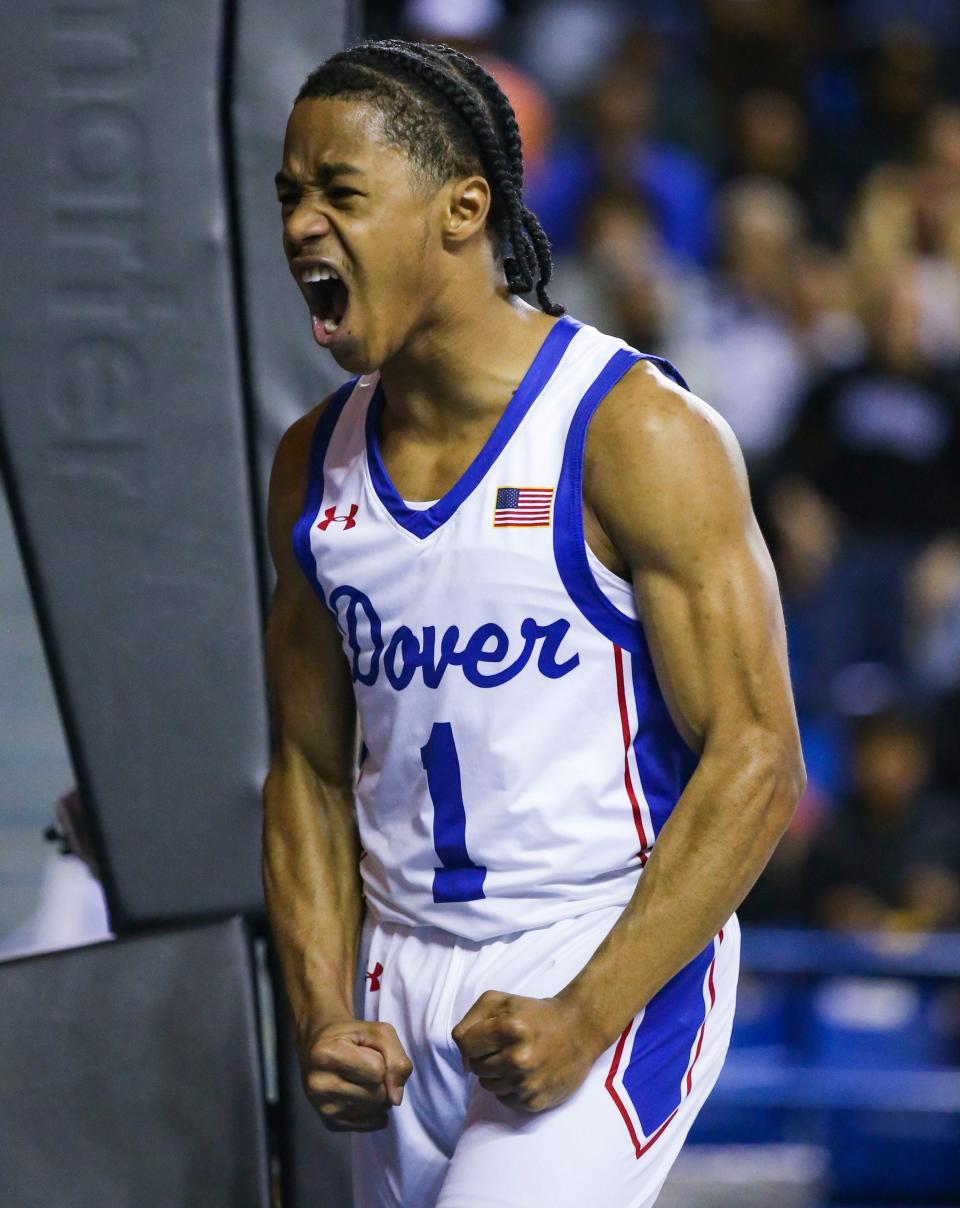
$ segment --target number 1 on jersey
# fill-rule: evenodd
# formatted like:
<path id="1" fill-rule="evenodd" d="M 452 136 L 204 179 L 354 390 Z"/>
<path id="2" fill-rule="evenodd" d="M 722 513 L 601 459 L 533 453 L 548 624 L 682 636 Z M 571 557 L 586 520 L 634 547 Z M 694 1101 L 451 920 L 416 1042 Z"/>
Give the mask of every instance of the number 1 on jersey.
<path id="1" fill-rule="evenodd" d="M 475 864 L 467 853 L 465 831 L 466 820 L 462 792 L 460 767 L 451 722 L 438 722 L 433 725 L 428 741 L 420 750 L 421 760 L 427 776 L 428 789 L 434 808 L 434 840 L 435 848 L 443 866 L 434 870 L 433 897 L 436 903 L 469 901 L 484 898 L 483 884 L 487 869 Z"/>

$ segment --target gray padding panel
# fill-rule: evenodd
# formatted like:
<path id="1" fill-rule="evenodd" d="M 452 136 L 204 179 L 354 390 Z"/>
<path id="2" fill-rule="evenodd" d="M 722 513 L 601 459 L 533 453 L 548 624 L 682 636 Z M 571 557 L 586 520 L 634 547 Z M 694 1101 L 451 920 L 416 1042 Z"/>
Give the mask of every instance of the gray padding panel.
<path id="1" fill-rule="evenodd" d="M 275 949 L 271 949 L 277 1041 L 277 1058 L 280 1099 L 280 1129 L 284 1208 L 348 1208 L 353 1203 L 351 1181 L 351 1133 L 333 1132 L 327 1129 L 305 1093 L 300 1064 L 293 1038 L 292 1017 Z"/>
<path id="2" fill-rule="evenodd" d="M 285 428 L 344 380 L 346 374 L 312 340 L 306 308 L 287 268 L 281 245 L 281 225 L 273 178 L 281 163 L 284 128 L 295 95 L 310 69 L 355 39 L 357 3 L 335 0 L 238 0 L 232 79 L 232 134 L 242 246 L 243 282 L 248 328 L 247 352 L 254 406 L 260 515 L 265 516 L 269 474 L 276 446 Z M 291 1030 L 289 1008 L 278 966 L 273 964 L 277 1013 L 283 1203 L 288 1208 L 348 1208 L 352 1201 L 350 1181 L 350 1136 L 327 1130 L 304 1094 Z M 264 543 L 263 553 L 267 579 L 273 578 Z"/>
<path id="3" fill-rule="evenodd" d="M 287 267 L 281 244 L 281 225 L 273 178 L 281 164 L 284 129 L 294 98 L 307 74 L 324 59 L 356 39 L 353 14 L 359 5 L 340 0 L 239 0 L 237 36 L 234 59 L 232 112 L 242 238 L 245 296 L 249 319 L 249 355 L 256 414 L 259 487 L 264 502 L 273 455 L 282 432 L 348 376 L 313 341 L 306 307 Z"/>
<path id="4" fill-rule="evenodd" d="M 269 1170 L 251 950 L 242 920 L 235 918 L 214 924 L 105 943 L 0 964 L 0 1205 L 22 1208 L 269 1208 Z"/>
<path id="5" fill-rule="evenodd" d="M 152 920 L 261 908 L 259 790 L 268 751 L 254 526 L 241 393 L 218 94 L 224 27 L 223 0 L 60 0 L 55 4 L 6 4 L 0 52 L 0 95 L 3 105 L 0 248 L 5 270 L 0 302 L 0 424 L 13 503 L 82 790 L 90 809 L 115 930 Z"/>

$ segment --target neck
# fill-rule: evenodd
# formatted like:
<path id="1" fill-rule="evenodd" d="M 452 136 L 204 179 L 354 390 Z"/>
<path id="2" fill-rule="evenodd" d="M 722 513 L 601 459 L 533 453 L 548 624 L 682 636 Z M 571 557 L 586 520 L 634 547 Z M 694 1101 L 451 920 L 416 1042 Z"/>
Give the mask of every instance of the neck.
<path id="1" fill-rule="evenodd" d="M 440 437 L 504 409 L 555 320 L 510 294 L 501 286 L 495 290 L 458 290 L 456 297 L 446 297 L 436 309 L 438 317 L 424 323 L 401 350 L 380 368 L 387 407 L 387 422 L 415 428 Z"/>

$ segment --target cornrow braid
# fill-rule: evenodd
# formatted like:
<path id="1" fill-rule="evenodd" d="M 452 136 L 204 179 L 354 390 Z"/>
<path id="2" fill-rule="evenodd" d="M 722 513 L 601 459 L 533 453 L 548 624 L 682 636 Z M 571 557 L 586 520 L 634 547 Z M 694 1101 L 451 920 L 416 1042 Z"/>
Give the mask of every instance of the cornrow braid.
<path id="1" fill-rule="evenodd" d="M 491 225 L 502 241 L 509 241 L 511 255 L 504 257 L 504 271 L 509 291 L 518 294 L 534 291 L 543 310 L 551 315 L 563 314 L 563 307 L 551 301 L 545 289 L 553 273 L 549 242 L 537 218 L 523 203 L 523 162 L 519 128 L 510 102 L 492 77 L 474 59 L 445 45 L 414 43 L 393 39 L 366 42 L 334 55 L 309 75 L 296 98 L 335 96 L 348 92 L 369 96 L 382 111 L 388 135 L 403 144 L 420 167 L 435 178 L 444 179 L 479 167 L 491 185 Z"/>
<path id="2" fill-rule="evenodd" d="M 513 178 L 516 195 L 522 200 L 523 182 L 522 141 L 515 113 L 508 99 L 494 79 L 476 60 L 451 47 L 442 44 L 431 48 L 449 61 L 481 92 L 498 124 L 500 140 Z M 537 297 L 546 313 L 557 313 L 546 293 L 546 287 L 552 275 L 552 260 L 549 243 L 540 223 L 531 210 L 521 206 L 520 224 L 524 240 L 528 240 L 532 249 L 538 275 L 536 283 Z"/>
<path id="3" fill-rule="evenodd" d="M 504 265 L 508 286 L 513 292 L 524 293 L 533 289 L 537 264 L 531 243 L 526 240 L 514 241 L 518 230 L 522 230 L 522 203 L 513 184 L 513 176 L 496 132 L 488 116 L 473 92 L 463 86 L 463 82 L 440 66 L 402 44 L 381 42 L 366 44 L 356 48 L 352 55 L 354 59 L 362 55 L 361 61 L 381 58 L 412 73 L 429 85 L 449 102 L 456 113 L 468 126 L 480 150 L 480 162 L 507 214 L 513 259 Z"/>

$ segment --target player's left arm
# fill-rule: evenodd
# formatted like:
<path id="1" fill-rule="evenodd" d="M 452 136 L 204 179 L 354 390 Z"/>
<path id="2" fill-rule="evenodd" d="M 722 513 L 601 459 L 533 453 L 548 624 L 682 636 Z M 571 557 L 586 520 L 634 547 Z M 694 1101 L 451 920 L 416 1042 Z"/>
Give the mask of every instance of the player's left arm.
<path id="1" fill-rule="evenodd" d="M 598 408 L 588 430 L 584 483 L 584 505 L 630 568 L 639 612 L 661 688 L 679 732 L 699 757 L 699 764 L 659 836 L 630 903 L 581 973 L 553 999 L 540 1000 L 489 992 L 477 1001 L 453 1033 L 482 1084 L 512 1104 L 536 1111 L 564 1100 L 582 1081 L 591 1065 L 662 986 L 710 942 L 754 884 L 786 827 L 806 783 L 788 672 L 784 625 L 774 570 L 752 510 L 743 459 L 729 427 L 713 410 L 643 361 L 631 370 Z"/>

